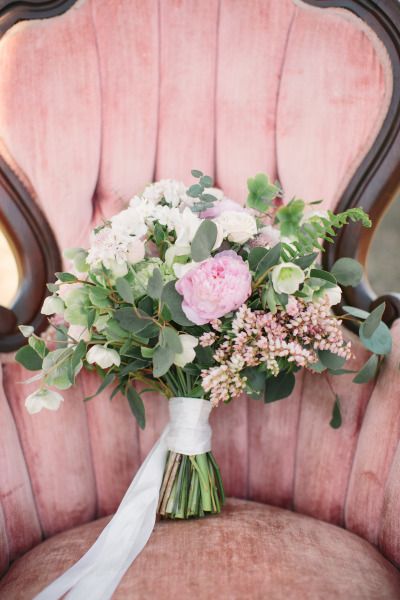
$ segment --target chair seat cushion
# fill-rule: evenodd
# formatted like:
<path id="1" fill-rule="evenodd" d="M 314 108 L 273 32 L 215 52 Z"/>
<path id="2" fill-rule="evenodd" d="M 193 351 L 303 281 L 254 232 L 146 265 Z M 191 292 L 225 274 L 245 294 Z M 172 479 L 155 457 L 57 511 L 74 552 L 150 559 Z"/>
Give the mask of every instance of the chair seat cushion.
<path id="1" fill-rule="evenodd" d="M 400 596 L 400 572 L 366 541 L 342 529 L 317 520 L 282 509 L 247 501 L 230 499 L 220 516 L 190 521 L 166 521 L 158 523 L 146 547 L 125 575 L 113 598 L 117 600 L 186 600 L 191 597 L 197 600 L 216 598 L 221 600 L 266 599 L 272 600 L 303 599 L 399 600 Z M 110 518 L 103 518 L 52 537 L 39 545 L 15 562 L 1 583 L 0 600 L 31 600 L 33 596 L 76 561 L 95 540 Z"/>

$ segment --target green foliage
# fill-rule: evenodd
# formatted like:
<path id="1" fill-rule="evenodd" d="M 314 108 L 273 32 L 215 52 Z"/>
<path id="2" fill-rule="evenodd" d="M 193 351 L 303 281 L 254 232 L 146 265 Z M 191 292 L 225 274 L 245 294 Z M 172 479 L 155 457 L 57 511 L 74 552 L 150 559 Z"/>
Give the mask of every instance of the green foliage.
<path id="1" fill-rule="evenodd" d="M 269 270 L 279 262 L 281 253 L 281 245 L 282 244 L 278 243 L 265 254 L 258 264 L 255 273 L 255 282 L 257 286 L 265 279 L 268 274 Z"/>
<path id="2" fill-rule="evenodd" d="M 335 401 L 333 407 L 332 413 L 332 417 L 330 422 L 330 426 L 335 429 L 337 429 L 341 427 L 342 423 L 342 418 L 341 411 L 340 400 L 338 395 L 335 395 Z"/>
<path id="3" fill-rule="evenodd" d="M 78 281 L 77 277 L 74 275 L 70 273 L 66 272 L 56 272 L 55 274 L 58 280 L 64 283 L 73 283 Z"/>
<path id="4" fill-rule="evenodd" d="M 143 429 L 145 428 L 145 408 L 142 399 L 140 395 L 131 384 L 127 389 L 126 393 L 129 405 L 132 412 L 135 417 L 140 428 Z"/>
<path id="5" fill-rule="evenodd" d="M 118 293 L 122 299 L 126 302 L 130 304 L 134 304 L 134 299 L 132 289 L 127 280 L 123 278 L 118 278 L 116 281 L 115 285 Z"/>
<path id="6" fill-rule="evenodd" d="M 100 385 L 95 392 L 91 395 L 84 398 L 84 401 L 88 401 L 92 399 L 97 396 L 110 385 L 112 384 L 115 378 L 115 374 L 113 372 L 109 371 L 110 372 L 106 373 Z"/>
<path id="7" fill-rule="evenodd" d="M 217 239 L 217 232 L 218 232 L 216 224 L 210 220 L 203 220 L 196 233 L 191 244 L 191 255 L 193 260 L 197 262 L 201 262 L 209 257 Z"/>
<path id="8" fill-rule="evenodd" d="M 151 299 L 160 299 L 162 294 L 163 286 L 163 278 L 161 272 L 158 268 L 155 268 L 152 273 L 148 281 L 147 288 L 147 292 Z"/>
<path id="9" fill-rule="evenodd" d="M 386 355 L 390 353 L 392 348 L 392 338 L 389 329 L 385 323 L 380 322 L 378 326 L 375 330 L 372 335 L 368 336 L 365 335 L 365 321 L 360 327 L 359 332 L 359 336 L 362 343 L 368 350 L 379 355 Z"/>
<path id="10" fill-rule="evenodd" d="M 168 348 L 176 354 L 183 352 L 183 347 L 179 335 L 176 330 L 171 327 L 164 327 L 160 333 L 159 339 L 159 343 L 162 348 Z"/>
<path id="11" fill-rule="evenodd" d="M 272 376 L 267 378 L 265 382 L 265 388 L 264 403 L 270 403 L 282 399 L 290 395 L 294 389 L 295 383 L 295 378 L 294 374 L 282 371 L 276 377 Z"/>
<path id="12" fill-rule="evenodd" d="M 15 356 L 15 360 L 27 369 L 33 371 L 40 370 L 42 367 L 42 359 L 34 349 L 29 345 L 25 345 L 17 351 Z"/>
<path id="13" fill-rule="evenodd" d="M 332 274 L 341 285 L 354 287 L 358 285 L 362 279 L 363 271 L 362 267 L 359 262 L 353 259 L 344 257 L 337 260 L 334 264 L 331 270 Z"/>
<path id="14" fill-rule="evenodd" d="M 158 346 L 155 350 L 153 356 L 153 377 L 157 378 L 161 377 L 166 374 L 172 365 L 174 360 L 175 355 L 174 351 L 169 348 Z"/>
<path id="15" fill-rule="evenodd" d="M 375 308 L 365 321 L 363 325 L 363 333 L 366 338 L 370 338 L 379 326 L 380 322 L 385 310 L 386 304 L 383 302 Z"/>
<path id="16" fill-rule="evenodd" d="M 275 184 L 271 183 L 267 175 L 259 172 L 254 178 L 249 178 L 247 181 L 247 185 L 249 192 L 247 200 L 247 206 L 261 212 L 266 212 L 271 205 L 271 203 L 281 192 L 280 186 L 276 183 Z"/>
<path id="17" fill-rule="evenodd" d="M 335 354 L 327 350 L 319 350 L 318 355 L 320 362 L 327 368 L 334 370 L 340 369 L 345 363 L 346 359 Z"/>
<path id="18" fill-rule="evenodd" d="M 379 358 L 376 354 L 372 354 L 357 374 L 354 378 L 352 382 L 359 384 L 368 382 L 375 378 L 378 371 L 379 365 Z"/>
<path id="19" fill-rule="evenodd" d="M 282 236 L 291 238 L 298 235 L 300 224 L 303 216 L 305 204 L 303 200 L 297 199 L 293 199 L 286 205 L 281 207 L 277 212 L 276 219 L 279 224 L 281 233 Z M 310 253 L 314 248 L 310 248 Z"/>
<path id="20" fill-rule="evenodd" d="M 187 319 L 182 309 L 182 296 L 177 292 L 175 288 L 176 280 L 169 282 L 164 286 L 161 299 L 167 306 L 171 313 L 172 319 L 177 324 L 184 326 L 193 325 L 193 323 Z"/>
<path id="21" fill-rule="evenodd" d="M 213 178 L 207 175 L 204 175 L 202 171 L 196 170 L 192 170 L 191 172 L 194 178 L 199 179 L 199 182 L 190 186 L 187 192 L 188 195 L 196 200 L 191 207 L 191 210 L 196 213 L 202 212 L 213 206 L 218 199 L 212 194 L 205 192 L 206 189 L 213 186 Z"/>

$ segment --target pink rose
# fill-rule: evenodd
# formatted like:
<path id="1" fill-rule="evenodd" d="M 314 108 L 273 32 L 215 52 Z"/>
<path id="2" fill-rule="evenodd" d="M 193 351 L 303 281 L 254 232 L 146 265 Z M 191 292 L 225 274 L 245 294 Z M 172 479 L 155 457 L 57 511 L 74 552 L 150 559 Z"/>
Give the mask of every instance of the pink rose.
<path id="1" fill-rule="evenodd" d="M 224 196 L 222 199 L 215 202 L 214 206 L 206 210 L 201 213 L 201 218 L 213 219 L 219 216 L 226 211 L 246 212 L 245 208 L 236 202 Z"/>
<path id="2" fill-rule="evenodd" d="M 202 325 L 220 317 L 240 307 L 248 298 L 251 294 L 251 276 L 248 266 L 239 255 L 231 250 L 219 253 L 215 256 L 204 261 L 187 272 L 176 284 L 176 289 L 183 297 L 182 308 L 187 318 L 197 325 Z"/>

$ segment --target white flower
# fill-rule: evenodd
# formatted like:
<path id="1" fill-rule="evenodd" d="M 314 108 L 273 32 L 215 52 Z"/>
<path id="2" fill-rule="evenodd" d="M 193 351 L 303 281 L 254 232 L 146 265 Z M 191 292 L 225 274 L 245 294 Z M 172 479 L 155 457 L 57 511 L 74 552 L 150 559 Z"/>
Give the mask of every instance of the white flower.
<path id="1" fill-rule="evenodd" d="M 256 220 L 253 216 L 246 212 L 241 212 L 230 210 L 224 212 L 213 220 L 222 227 L 225 237 L 232 242 L 242 244 L 246 242 L 257 234 L 257 225 Z"/>
<path id="2" fill-rule="evenodd" d="M 137 237 L 133 237 L 129 243 L 127 249 L 127 262 L 132 265 L 137 263 L 143 260 L 145 255 L 145 246 L 144 241 Z"/>
<path id="3" fill-rule="evenodd" d="M 337 304 L 341 301 L 342 294 L 342 290 L 339 286 L 335 286 L 335 287 L 325 289 L 324 292 L 325 292 L 325 296 L 328 297 L 329 301 L 329 306 L 333 306 Z"/>
<path id="4" fill-rule="evenodd" d="M 89 332 L 86 326 L 74 324 L 70 325 L 67 332 L 68 336 L 69 336 L 78 342 L 82 340 L 85 341 L 89 341 L 90 337 Z M 72 344 L 72 342 L 70 339 L 70 343 Z"/>
<path id="5" fill-rule="evenodd" d="M 164 179 L 147 186 L 143 192 L 142 197 L 147 200 L 151 201 L 152 203 L 157 204 L 164 198 L 166 203 L 170 206 L 177 207 L 182 203 L 187 202 L 186 187 L 184 183 L 173 179 Z"/>
<path id="6" fill-rule="evenodd" d="M 116 231 L 126 235 L 143 236 L 147 233 L 147 226 L 144 218 L 144 214 L 140 214 L 140 211 L 131 206 L 111 217 L 111 228 Z"/>
<path id="7" fill-rule="evenodd" d="M 41 311 L 42 314 L 46 315 L 59 314 L 63 314 L 65 307 L 63 300 L 57 296 L 50 296 L 45 299 Z"/>
<path id="8" fill-rule="evenodd" d="M 112 366 L 112 365 L 119 366 L 121 361 L 120 356 L 117 351 L 110 349 L 106 348 L 101 345 L 94 345 L 89 350 L 86 355 L 86 359 L 89 364 L 97 363 L 102 369 L 105 369 Z"/>
<path id="9" fill-rule="evenodd" d="M 272 281 L 274 289 L 278 293 L 292 294 L 298 290 L 300 286 L 304 281 L 305 275 L 301 268 L 293 263 L 287 262 L 275 266 L 272 271 Z"/>
<path id="10" fill-rule="evenodd" d="M 179 338 L 182 344 L 183 349 L 181 353 L 175 354 L 174 360 L 174 364 L 179 367 L 183 367 L 187 364 L 192 362 L 195 358 L 196 354 L 194 349 L 198 344 L 198 339 L 192 335 L 186 334 L 180 334 Z"/>
<path id="11" fill-rule="evenodd" d="M 47 389 L 39 389 L 33 393 L 28 396 L 25 401 L 25 406 L 27 410 L 30 414 L 34 414 L 40 412 L 44 408 L 53 411 L 58 410 L 58 409 L 63 401 L 63 397 L 57 392 Z"/>

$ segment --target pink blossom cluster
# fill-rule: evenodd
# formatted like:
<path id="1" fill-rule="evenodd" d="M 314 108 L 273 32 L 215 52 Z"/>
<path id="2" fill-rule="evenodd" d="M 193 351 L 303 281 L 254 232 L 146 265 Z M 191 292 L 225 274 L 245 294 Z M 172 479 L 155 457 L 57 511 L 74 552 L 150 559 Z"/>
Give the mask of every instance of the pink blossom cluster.
<path id="1" fill-rule="evenodd" d="M 321 300 L 317 302 L 305 303 L 292 297 L 289 306 L 285 309 L 280 309 L 275 313 L 260 311 L 252 311 L 247 305 L 241 305 L 232 322 L 231 329 L 221 338 L 221 342 L 215 349 L 214 358 L 219 365 L 202 371 L 202 386 L 210 395 L 210 400 L 214 405 L 231 400 L 245 389 L 247 378 L 240 372 L 247 367 L 254 367 L 263 364 L 272 375 L 277 376 L 281 369 L 281 358 L 300 367 L 310 367 L 318 361 L 317 350 L 327 350 L 346 359 L 351 357 L 351 343 L 344 340 L 341 328 L 341 321 L 333 316 L 326 301 Z M 200 339 L 200 345 L 205 346 L 212 345 L 217 339 L 214 332 L 206 332 Z"/>

